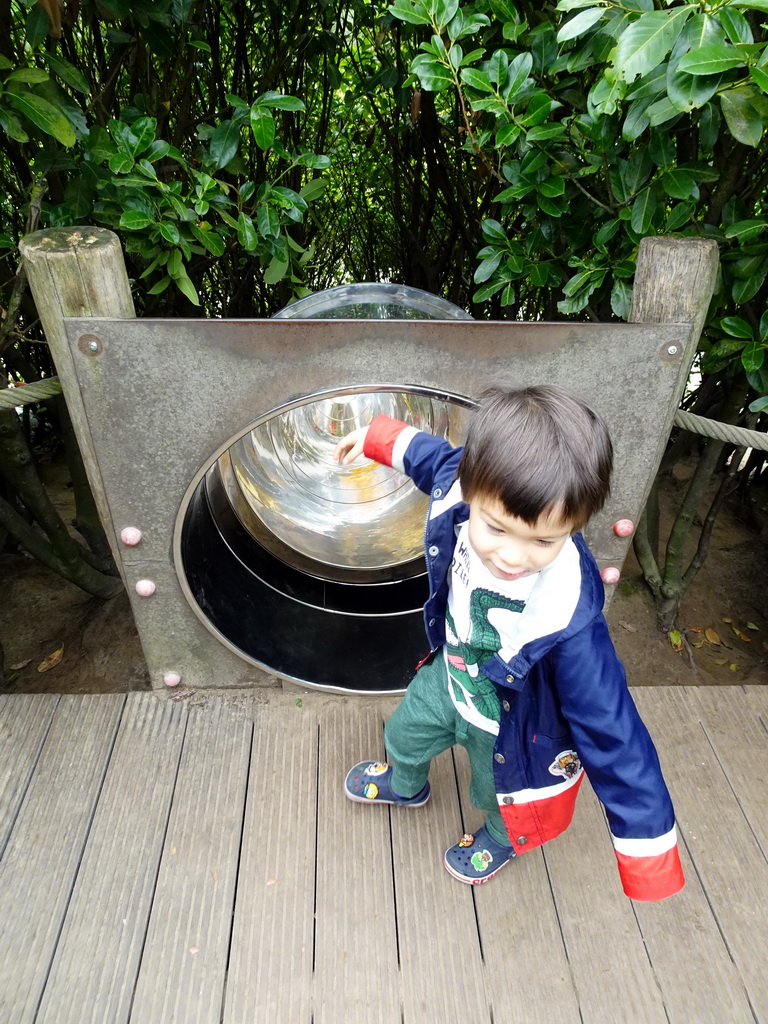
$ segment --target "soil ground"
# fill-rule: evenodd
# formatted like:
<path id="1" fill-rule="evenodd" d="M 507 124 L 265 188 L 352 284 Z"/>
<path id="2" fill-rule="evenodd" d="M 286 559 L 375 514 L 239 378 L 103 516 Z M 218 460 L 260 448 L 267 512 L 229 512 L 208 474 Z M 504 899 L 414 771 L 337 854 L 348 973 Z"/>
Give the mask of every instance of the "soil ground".
<path id="1" fill-rule="evenodd" d="M 684 653 L 677 653 L 656 624 L 655 610 L 636 561 L 630 552 L 607 617 L 614 641 L 632 685 L 693 685 L 768 684 L 768 609 L 765 594 L 768 581 L 768 492 L 755 495 L 747 518 L 735 504 L 722 510 L 713 532 L 709 556 L 683 600 L 679 624 L 686 641 Z M 6 683 L 0 685 L 1 693 L 40 692 L 119 692 L 149 688 L 148 676 L 126 594 L 106 603 L 88 596 L 24 553 L 0 552 L 0 638 L 5 654 Z M 662 536 L 668 529 L 693 466 L 682 465 L 661 487 Z M 72 518 L 72 502 L 66 467 L 54 460 L 43 468 L 49 492 L 67 521 Z M 39 671 L 46 658 L 63 649 L 59 662 L 45 671 Z"/>

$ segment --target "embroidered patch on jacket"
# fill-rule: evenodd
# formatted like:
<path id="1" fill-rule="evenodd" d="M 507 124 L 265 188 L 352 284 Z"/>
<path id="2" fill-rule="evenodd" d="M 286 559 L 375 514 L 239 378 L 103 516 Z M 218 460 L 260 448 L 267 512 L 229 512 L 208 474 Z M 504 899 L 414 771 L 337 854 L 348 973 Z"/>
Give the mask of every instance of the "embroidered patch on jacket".
<path id="1" fill-rule="evenodd" d="M 370 776 L 379 776 L 383 774 L 387 771 L 388 765 L 385 763 L 379 763 L 373 762 L 365 768 L 363 774 Z"/>
<path id="2" fill-rule="evenodd" d="M 581 762 L 576 752 L 572 750 L 565 750 L 558 754 L 552 764 L 549 766 L 548 771 L 553 775 L 569 779 L 573 778 L 581 769 Z"/>

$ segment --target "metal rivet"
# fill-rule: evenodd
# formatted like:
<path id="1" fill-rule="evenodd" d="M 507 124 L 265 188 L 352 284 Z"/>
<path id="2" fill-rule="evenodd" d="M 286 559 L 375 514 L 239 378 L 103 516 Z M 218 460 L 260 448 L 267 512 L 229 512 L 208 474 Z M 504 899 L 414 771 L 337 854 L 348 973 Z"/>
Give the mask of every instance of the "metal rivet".
<path id="1" fill-rule="evenodd" d="M 132 547 L 138 545 L 142 539 L 142 531 L 135 527 L 125 527 L 120 533 L 121 541 L 127 546 Z"/>
<path id="2" fill-rule="evenodd" d="M 78 349 L 86 355 L 91 356 L 100 353 L 103 349 L 103 345 L 99 337 L 91 333 L 81 335 L 78 339 Z"/>
<path id="3" fill-rule="evenodd" d="M 442 495 L 442 489 L 438 488 L 436 488 L 433 494 L 434 498 L 440 498 Z"/>
<path id="4" fill-rule="evenodd" d="M 526 836 L 520 836 L 517 840 L 517 844 L 520 845 L 525 845 L 528 841 L 528 837 Z"/>
<path id="5" fill-rule="evenodd" d="M 432 627 L 435 625 L 436 621 L 434 618 L 429 620 L 429 626 Z"/>
<path id="6" fill-rule="evenodd" d="M 433 545 L 428 548 L 428 554 L 432 557 L 436 557 L 439 553 L 439 549 L 437 546 Z"/>
<path id="7" fill-rule="evenodd" d="M 176 672 L 168 672 L 163 675 L 163 680 L 166 686 L 170 687 L 174 687 L 178 685 L 181 681 L 181 675 Z"/>
<path id="8" fill-rule="evenodd" d="M 514 676 L 510 674 L 505 677 L 505 681 L 510 684 L 514 683 L 515 679 L 515 677 Z"/>
<path id="9" fill-rule="evenodd" d="M 137 582 L 135 586 L 135 590 L 138 595 L 142 597 L 148 597 L 153 595 L 156 590 L 156 585 L 153 580 L 143 579 Z"/>
<path id="10" fill-rule="evenodd" d="M 600 573 L 602 579 L 604 583 L 612 585 L 617 583 L 620 577 L 620 571 L 617 567 L 609 566 Z"/>
<path id="11" fill-rule="evenodd" d="M 510 709 L 510 704 L 508 701 L 504 700 L 503 702 L 502 700 L 502 707 L 505 712 L 508 712 Z"/>
<path id="12" fill-rule="evenodd" d="M 505 804 L 510 804 L 514 803 L 514 797 L 512 796 L 504 796 L 501 801 Z"/>
<path id="13" fill-rule="evenodd" d="M 675 345 L 670 345 L 667 349 L 668 355 L 672 356 L 676 355 L 678 351 L 678 347 Z"/>
<path id="14" fill-rule="evenodd" d="M 628 519 L 621 519 L 614 524 L 613 529 L 614 533 L 618 536 L 624 538 L 632 536 L 635 528 L 632 520 Z"/>
<path id="15" fill-rule="evenodd" d="M 495 753 L 493 756 L 495 761 L 500 764 L 505 764 L 505 758 L 503 754 L 499 753 Z"/>

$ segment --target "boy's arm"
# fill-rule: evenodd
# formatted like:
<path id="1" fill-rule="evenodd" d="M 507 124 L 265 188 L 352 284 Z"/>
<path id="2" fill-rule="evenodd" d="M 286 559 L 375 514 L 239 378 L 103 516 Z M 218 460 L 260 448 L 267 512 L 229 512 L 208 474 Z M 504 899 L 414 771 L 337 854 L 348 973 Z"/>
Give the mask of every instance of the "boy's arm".
<path id="1" fill-rule="evenodd" d="M 367 429 L 364 440 L 364 454 L 371 459 L 394 468 L 408 475 L 419 489 L 429 494 L 438 475 L 455 474 L 464 449 L 452 447 L 448 441 L 419 430 L 402 422 L 382 415 L 375 418 Z"/>
<path id="2" fill-rule="evenodd" d="M 685 883 L 678 850 L 673 806 L 663 777 L 654 745 L 627 689 L 623 667 L 616 654 L 604 620 L 600 617 L 594 623 L 554 649 L 556 684 L 563 712 L 570 725 L 577 750 L 595 792 L 606 809 L 624 892 L 635 900 L 661 900 L 678 892 Z"/>

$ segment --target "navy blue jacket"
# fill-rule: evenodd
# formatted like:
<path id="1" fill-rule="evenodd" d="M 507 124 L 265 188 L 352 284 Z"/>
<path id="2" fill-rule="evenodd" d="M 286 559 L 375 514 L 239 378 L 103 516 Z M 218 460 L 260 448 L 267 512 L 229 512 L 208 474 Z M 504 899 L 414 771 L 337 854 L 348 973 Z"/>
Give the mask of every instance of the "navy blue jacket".
<path id="1" fill-rule="evenodd" d="M 570 823 L 584 771 L 605 808 L 625 893 L 636 900 L 658 900 L 680 891 L 684 882 L 678 851 L 673 808 L 654 747 L 627 688 L 624 669 L 615 652 L 602 611 L 605 594 L 597 566 L 581 534 L 575 534 L 537 583 L 523 613 L 522 646 L 508 662 L 497 654 L 480 668 L 496 686 L 502 711 L 493 768 L 499 808 L 516 853 L 523 854 L 560 834 Z M 424 609 L 426 631 L 432 651 L 443 647 L 450 572 L 458 527 L 468 519 L 469 508 L 462 498 L 457 471 L 462 452 L 445 441 L 387 417 L 377 417 L 370 426 L 365 442 L 365 455 L 405 473 L 430 497 L 425 533 L 425 549 L 431 592 Z M 552 603 L 568 609 L 568 621 L 550 633 Z"/>

